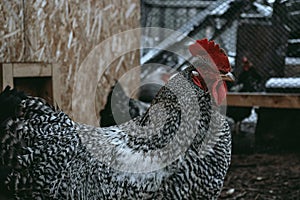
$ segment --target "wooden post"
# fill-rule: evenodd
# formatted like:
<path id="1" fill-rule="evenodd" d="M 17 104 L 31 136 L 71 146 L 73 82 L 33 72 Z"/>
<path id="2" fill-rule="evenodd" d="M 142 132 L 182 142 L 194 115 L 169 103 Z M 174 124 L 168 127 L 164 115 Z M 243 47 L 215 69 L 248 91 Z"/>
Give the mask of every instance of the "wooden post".
<path id="1" fill-rule="evenodd" d="M 1 76 L 0 79 L 1 81 L 0 85 L 1 87 L 1 91 L 8 85 L 12 87 L 13 87 L 13 69 L 12 64 L 6 64 L 4 63 L 0 65 L 0 72 Z"/>
<path id="2" fill-rule="evenodd" d="M 52 65 L 52 82 L 53 100 L 54 106 L 61 107 L 62 103 L 61 105 L 61 75 L 60 68 L 59 64 L 56 63 Z"/>

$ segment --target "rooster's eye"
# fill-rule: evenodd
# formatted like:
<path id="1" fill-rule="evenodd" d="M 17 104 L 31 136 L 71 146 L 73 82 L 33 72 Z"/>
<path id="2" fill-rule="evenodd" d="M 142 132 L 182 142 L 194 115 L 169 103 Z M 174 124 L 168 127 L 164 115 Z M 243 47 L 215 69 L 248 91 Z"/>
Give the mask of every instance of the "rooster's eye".
<path id="1" fill-rule="evenodd" d="M 193 76 L 199 76 L 199 73 L 196 71 L 192 71 Z"/>

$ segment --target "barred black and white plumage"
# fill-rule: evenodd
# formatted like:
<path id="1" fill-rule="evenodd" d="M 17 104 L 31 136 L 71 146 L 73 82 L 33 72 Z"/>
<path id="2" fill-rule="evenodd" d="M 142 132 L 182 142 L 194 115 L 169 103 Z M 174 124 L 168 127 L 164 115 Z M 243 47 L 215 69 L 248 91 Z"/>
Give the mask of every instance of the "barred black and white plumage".
<path id="1" fill-rule="evenodd" d="M 1 165 L 9 167 L 10 172 L 7 178 L 7 185 L 16 199 L 177 199 L 217 199 L 230 161 L 231 143 L 229 127 L 224 117 L 215 107 L 208 92 L 203 90 L 195 84 L 192 79 L 196 71 L 194 67 L 189 67 L 170 80 L 159 92 L 144 116 L 135 119 L 120 125 L 103 128 L 80 124 L 73 121 L 63 112 L 55 109 L 39 98 L 27 96 L 17 91 L 6 88 L 0 95 L 0 114 L 1 124 L 0 135 Z"/>

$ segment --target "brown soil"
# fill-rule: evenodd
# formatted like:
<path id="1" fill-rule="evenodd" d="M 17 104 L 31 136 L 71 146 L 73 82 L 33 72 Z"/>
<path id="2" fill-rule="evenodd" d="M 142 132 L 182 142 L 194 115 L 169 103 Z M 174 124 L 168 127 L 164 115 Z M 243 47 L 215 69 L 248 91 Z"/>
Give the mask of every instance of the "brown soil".
<path id="1" fill-rule="evenodd" d="M 289 200 L 300 200 L 300 154 L 296 153 L 280 153 L 274 154 L 262 154 L 240 155 L 233 155 L 231 165 L 224 183 L 223 189 L 219 199 L 233 199 L 270 200 L 276 199 Z"/>

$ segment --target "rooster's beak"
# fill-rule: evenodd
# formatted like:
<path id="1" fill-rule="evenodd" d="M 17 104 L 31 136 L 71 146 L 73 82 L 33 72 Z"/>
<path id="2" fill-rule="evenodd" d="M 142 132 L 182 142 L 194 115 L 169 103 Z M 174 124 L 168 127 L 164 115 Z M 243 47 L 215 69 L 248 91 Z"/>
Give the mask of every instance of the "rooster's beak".
<path id="1" fill-rule="evenodd" d="M 230 72 L 226 73 L 228 74 L 221 74 L 221 79 L 224 81 L 234 82 L 235 80 L 235 79 L 234 75 Z"/>

